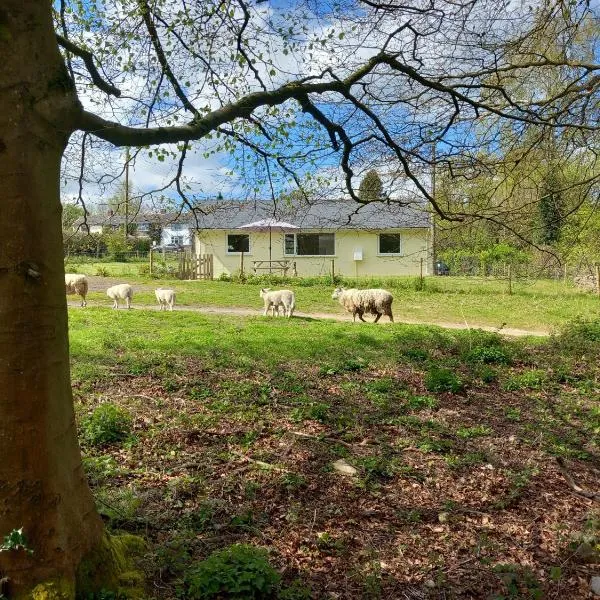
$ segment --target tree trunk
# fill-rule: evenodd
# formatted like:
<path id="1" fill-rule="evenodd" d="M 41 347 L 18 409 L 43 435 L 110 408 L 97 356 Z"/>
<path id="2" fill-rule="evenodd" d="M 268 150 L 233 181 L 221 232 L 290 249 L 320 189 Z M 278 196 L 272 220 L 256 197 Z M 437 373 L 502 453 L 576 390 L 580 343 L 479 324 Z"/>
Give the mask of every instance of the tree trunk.
<path id="1" fill-rule="evenodd" d="M 3 0 L 0 9 L 0 237 L 0 460 L 0 538 L 22 527 L 32 554 L 19 549 L 0 551 L 0 578 L 7 577 L 9 598 L 28 597 L 28 591 L 41 582 L 71 582 L 83 557 L 99 544 L 103 531 L 83 470 L 77 441 L 70 382 L 67 319 L 61 232 L 61 210 L 59 189 L 60 161 L 79 105 L 58 50 L 51 21 L 51 2 L 44 0 Z"/>

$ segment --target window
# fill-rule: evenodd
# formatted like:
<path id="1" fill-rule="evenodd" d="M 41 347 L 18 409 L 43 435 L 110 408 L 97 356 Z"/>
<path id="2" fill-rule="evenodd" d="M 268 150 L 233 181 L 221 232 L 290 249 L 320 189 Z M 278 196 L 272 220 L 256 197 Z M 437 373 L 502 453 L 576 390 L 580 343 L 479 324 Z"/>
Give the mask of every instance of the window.
<path id="1" fill-rule="evenodd" d="M 173 223 L 170 225 L 170 229 L 171 229 L 174 231 L 181 231 L 184 229 L 184 225 L 182 224 L 177 223 Z"/>
<path id="2" fill-rule="evenodd" d="M 327 255 L 333 256 L 335 253 L 335 235 L 332 233 L 317 233 L 313 234 L 285 234 L 285 254 L 288 255 L 308 256 Z"/>
<path id="3" fill-rule="evenodd" d="M 171 244 L 175 244 L 180 246 L 183 245 L 183 236 L 171 236 Z"/>
<path id="4" fill-rule="evenodd" d="M 138 232 L 145 232 L 149 231 L 150 225 L 150 224 L 146 222 L 142 222 L 137 225 Z"/>
<path id="5" fill-rule="evenodd" d="M 249 234 L 228 234 L 227 239 L 227 253 L 234 253 L 249 252 Z"/>
<path id="6" fill-rule="evenodd" d="M 399 233 L 394 233 L 390 234 L 379 234 L 379 254 L 401 254 L 401 237 Z"/>

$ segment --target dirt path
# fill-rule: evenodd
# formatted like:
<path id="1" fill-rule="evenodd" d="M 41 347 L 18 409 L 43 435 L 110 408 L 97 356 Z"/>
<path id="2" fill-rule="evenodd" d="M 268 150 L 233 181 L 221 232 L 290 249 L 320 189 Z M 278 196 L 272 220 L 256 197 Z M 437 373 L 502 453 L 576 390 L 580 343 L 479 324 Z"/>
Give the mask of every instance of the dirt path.
<path id="1" fill-rule="evenodd" d="M 550 331 L 536 330 L 528 330 L 513 328 L 503 328 L 474 324 L 437 321 L 423 321 L 415 319 L 400 318 L 396 317 L 395 322 L 414 325 L 431 325 L 449 329 L 465 330 L 470 329 L 479 329 L 500 334 L 511 337 L 521 337 L 528 336 L 545 337 L 550 335 Z M 252 309 L 240 307 L 206 306 L 175 306 L 174 311 L 187 311 L 205 314 L 230 314 L 240 316 L 262 316 L 262 309 Z M 351 316 L 324 312 L 308 313 L 296 311 L 294 317 L 312 320 L 322 320 L 326 319 L 344 322 L 352 321 Z M 133 309 L 139 309 L 155 311 L 159 310 L 157 305 L 140 304 L 136 303 Z M 108 303 L 96 303 L 92 300 L 88 302 L 88 306 L 108 306 Z M 79 303 L 75 301 L 68 301 L 69 307 L 79 308 Z M 381 325 L 392 325 L 389 321 L 380 320 Z"/>

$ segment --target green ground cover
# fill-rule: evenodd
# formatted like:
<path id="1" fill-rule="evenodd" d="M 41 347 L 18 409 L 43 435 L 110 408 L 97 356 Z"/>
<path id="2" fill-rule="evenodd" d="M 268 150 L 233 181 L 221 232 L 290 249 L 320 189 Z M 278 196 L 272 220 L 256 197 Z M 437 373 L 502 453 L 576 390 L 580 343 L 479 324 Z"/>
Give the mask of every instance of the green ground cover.
<path id="1" fill-rule="evenodd" d="M 390 327 L 298 318 L 290 320 L 181 312 L 121 311 L 93 308 L 69 311 L 75 402 L 86 468 L 100 509 L 110 529 L 143 534 L 151 544 L 142 566 L 151 582 L 149 598 L 226 598 L 202 594 L 215 583 L 210 577 L 239 580 L 241 571 L 268 585 L 261 597 L 283 600 L 414 597 L 419 598 L 588 598 L 590 577 L 600 560 L 600 514 L 589 501 L 573 495 L 554 459 L 561 458 L 582 487 L 598 489 L 593 469 L 599 464 L 600 402 L 600 323 L 577 322 L 565 332 L 546 340 L 508 340 L 489 333 L 403 325 Z M 352 476 L 337 473 L 333 464 L 340 459 L 356 470 Z M 218 553 L 203 568 L 201 561 L 220 549 Z M 249 546 L 267 551 L 256 555 Z"/>
<path id="2" fill-rule="evenodd" d="M 548 330 L 579 317 L 588 318 L 600 318 L 600 299 L 594 294 L 583 292 L 566 283 L 551 280 L 523 281 L 513 284 L 513 295 L 508 295 L 505 281 L 485 278 L 460 278 L 448 277 L 426 278 L 424 289 L 419 290 L 419 279 L 407 277 L 352 281 L 343 282 L 348 286 L 353 284 L 362 287 L 383 286 L 394 294 L 394 314 L 400 319 L 467 324 L 473 326 L 508 327 L 535 330 Z M 178 291 L 178 306 L 200 306 L 235 307 L 260 310 L 262 303 L 258 293 L 261 286 L 288 287 L 296 292 L 297 310 L 306 313 L 322 313 L 343 314 L 344 310 L 331 297 L 333 286 L 323 279 L 301 279 L 282 282 L 275 280 L 270 283 L 264 278 L 242 283 L 223 281 L 185 281 L 163 278 L 157 280 L 134 274 L 136 265 L 126 263 L 119 265 L 123 270 L 118 279 L 132 284 L 136 290 L 134 304 L 155 304 L 153 291 L 156 286 L 172 287 Z M 95 288 L 110 287 L 116 280 L 116 271 L 110 263 L 106 268 L 113 278 L 96 281 Z M 91 291 L 89 298 L 92 304 L 111 305 L 103 291 Z"/>

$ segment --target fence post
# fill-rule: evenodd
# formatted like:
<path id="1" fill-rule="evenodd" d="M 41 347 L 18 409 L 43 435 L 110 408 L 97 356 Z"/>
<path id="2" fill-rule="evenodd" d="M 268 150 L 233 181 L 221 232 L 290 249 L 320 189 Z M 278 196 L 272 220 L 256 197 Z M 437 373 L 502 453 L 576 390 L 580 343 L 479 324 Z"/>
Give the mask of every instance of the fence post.
<path id="1" fill-rule="evenodd" d="M 508 294 L 512 296 L 512 264 L 508 263 L 507 267 L 508 287 Z"/>
<path id="2" fill-rule="evenodd" d="M 567 283 L 566 282 L 568 278 L 568 266 L 565 262 L 563 270 L 563 282 Z"/>
<path id="3" fill-rule="evenodd" d="M 420 284 L 421 290 L 423 287 L 423 275 L 424 259 L 422 258 L 420 258 Z"/>
<path id="4" fill-rule="evenodd" d="M 152 275 L 153 273 L 153 249 L 151 248 L 149 252 L 149 274 Z"/>
<path id="5" fill-rule="evenodd" d="M 600 264 L 596 262 L 595 267 L 595 275 L 596 279 L 595 280 L 596 288 L 596 292 L 599 297 L 600 295 Z"/>
<path id="6" fill-rule="evenodd" d="M 241 251 L 240 260 L 240 276 L 243 280 L 244 274 L 244 251 Z"/>
<path id="7" fill-rule="evenodd" d="M 335 259 L 331 259 L 331 276 L 332 284 L 335 284 Z M 295 268 L 295 262 L 294 264 L 294 270 Z"/>

